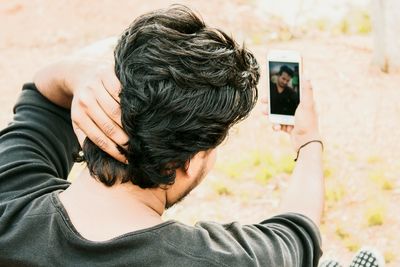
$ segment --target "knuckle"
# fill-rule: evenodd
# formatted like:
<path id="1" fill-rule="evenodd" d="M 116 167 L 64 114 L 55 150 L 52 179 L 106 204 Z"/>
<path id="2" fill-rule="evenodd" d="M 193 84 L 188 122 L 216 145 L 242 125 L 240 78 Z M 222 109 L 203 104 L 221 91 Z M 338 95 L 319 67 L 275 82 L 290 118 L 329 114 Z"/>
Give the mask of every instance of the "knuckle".
<path id="1" fill-rule="evenodd" d="M 78 95 L 78 105 L 81 107 L 86 108 L 88 106 L 89 98 L 86 93 L 80 93 L 82 94 Z"/>
<path id="2" fill-rule="evenodd" d="M 71 117 L 72 123 L 77 124 L 78 119 L 78 115 L 76 109 L 72 108 L 71 109 Z"/>
<path id="3" fill-rule="evenodd" d="M 115 125 L 111 123 L 110 123 L 107 122 L 103 124 L 102 128 L 104 132 L 107 136 L 110 136 L 114 134 L 115 132 Z"/>
<path id="4" fill-rule="evenodd" d="M 85 95 L 88 95 L 90 92 L 90 94 L 94 94 L 96 90 L 96 86 L 92 85 L 93 84 L 88 84 L 87 86 L 87 90 L 85 91 Z"/>
<path id="5" fill-rule="evenodd" d="M 120 107 L 118 106 L 113 108 L 112 107 L 111 114 L 115 117 L 119 117 L 120 115 Z"/>
<path id="6" fill-rule="evenodd" d="M 72 123 L 72 127 L 75 132 L 80 131 L 81 131 L 79 127 L 76 123 Z"/>
<path id="7" fill-rule="evenodd" d="M 94 75 L 95 80 L 98 81 L 102 81 L 106 73 L 104 66 L 101 65 L 100 64 L 96 70 L 96 73 Z"/>
<path id="8" fill-rule="evenodd" d="M 80 126 L 81 122 L 81 117 L 80 113 L 74 110 L 71 110 L 71 118 L 73 126 L 77 128 Z"/>
<path id="9" fill-rule="evenodd" d="M 98 136 L 95 139 L 94 137 L 94 141 L 97 146 L 101 149 L 103 150 L 107 149 L 107 142 L 102 138 Z"/>

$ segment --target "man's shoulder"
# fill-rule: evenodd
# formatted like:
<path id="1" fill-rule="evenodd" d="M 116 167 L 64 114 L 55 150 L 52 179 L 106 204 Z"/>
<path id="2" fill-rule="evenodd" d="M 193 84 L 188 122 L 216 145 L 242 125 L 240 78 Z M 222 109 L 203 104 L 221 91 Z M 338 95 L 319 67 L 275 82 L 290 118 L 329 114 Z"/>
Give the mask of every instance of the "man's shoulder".
<path id="1" fill-rule="evenodd" d="M 36 250 L 40 246 L 34 242 L 47 238 L 54 223 L 54 216 L 57 216 L 57 211 L 51 200 L 52 196 L 52 192 L 45 194 L 30 194 L 4 201 L 0 205 L 0 234 L 0 247 L 7 248 L 10 257 L 16 253 L 29 253 Z M 14 249 L 18 247 L 18 251 Z M 29 235 L 29 240 L 26 239 Z"/>
<path id="2" fill-rule="evenodd" d="M 1 202 L 0 208 L 3 212 L 1 214 L 0 220 L 7 220 L 7 223 L 16 224 L 20 224 L 21 220 L 24 224 L 29 222 L 28 218 L 36 218 L 43 217 L 47 220 L 49 215 L 57 213 L 57 210 L 52 200 L 53 196 L 58 191 L 48 191 L 44 188 L 37 191 L 21 195 Z M 33 223 L 36 221 L 34 219 Z M 61 187 L 57 189 L 61 189 Z"/>
<path id="3" fill-rule="evenodd" d="M 45 255 L 57 255 L 61 249 L 75 257 L 68 259 L 57 259 L 69 264 L 88 261 L 87 252 L 91 251 L 94 255 L 106 248 L 111 252 L 104 254 L 105 262 L 111 263 L 130 262 L 138 265 L 150 262 L 156 264 L 161 258 L 164 266 L 181 266 L 185 265 L 202 266 L 283 266 L 284 262 L 293 262 L 293 266 L 298 266 L 295 256 L 298 252 L 289 250 L 282 250 L 282 248 L 292 248 L 305 245 L 302 249 L 307 257 L 315 257 L 316 253 L 307 249 L 314 247 L 314 251 L 319 251 L 319 242 L 313 240 L 315 235 L 313 225 L 305 218 L 294 215 L 274 217 L 259 224 L 245 225 L 235 222 L 224 224 L 212 222 L 198 222 L 194 227 L 175 221 L 168 221 L 153 227 L 124 235 L 106 242 L 95 244 L 84 240 L 69 226 L 68 219 L 62 215 L 63 211 L 57 208 L 57 201 L 50 194 L 36 199 L 33 206 L 16 208 L 14 215 L 20 218 L 17 229 L 10 232 L 10 228 L 6 229 L 7 239 L 0 238 L 0 247 L 7 246 L 7 259 L 26 257 L 27 262 L 34 263 L 31 257 L 36 249 L 45 249 L 48 245 L 47 241 L 51 239 L 54 246 L 35 260 L 42 263 L 49 257 Z M 60 245 L 59 240 L 64 240 L 68 246 Z M 93 266 L 97 266 L 97 261 L 93 257 Z M 0 236 L 4 234 L 4 229 L 0 228 Z M 31 236 L 31 240 L 25 240 L 27 235 Z M 17 220 L 7 222 L 14 224 Z M 292 242 L 290 245 L 281 242 Z M 21 248 L 17 253 L 16 246 Z M 130 250 L 122 249 L 129 246 Z M 164 257 L 167 252 L 169 257 Z M 310 241 L 308 245 L 303 244 Z M 25 208 L 25 212 L 21 213 Z"/>
<path id="4" fill-rule="evenodd" d="M 294 263 L 297 260 L 295 256 L 298 252 L 290 249 L 282 250 L 282 247 L 300 248 L 306 243 L 308 243 L 307 248 L 314 248 L 315 251 L 306 251 L 312 257 L 318 255 L 320 250 L 320 240 L 318 228 L 307 218 L 298 214 L 284 214 L 267 219 L 260 223 L 244 225 L 238 222 L 234 222 L 223 224 L 214 222 L 200 221 L 194 227 L 178 223 L 169 226 L 174 228 L 172 232 L 165 229 L 169 234 L 163 236 L 162 238 L 174 243 L 184 252 L 190 254 L 194 254 L 206 258 L 215 262 L 222 262 L 230 266 L 256 266 L 259 262 L 264 266 L 280 266 L 284 264 L 283 259 L 290 260 Z M 280 238 L 285 235 L 284 239 Z"/>

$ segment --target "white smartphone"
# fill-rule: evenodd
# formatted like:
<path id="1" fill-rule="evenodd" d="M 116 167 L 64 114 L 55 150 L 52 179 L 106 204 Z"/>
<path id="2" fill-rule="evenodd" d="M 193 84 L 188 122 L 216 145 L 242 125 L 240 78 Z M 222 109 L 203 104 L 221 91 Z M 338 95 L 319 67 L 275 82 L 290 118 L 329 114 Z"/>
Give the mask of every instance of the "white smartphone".
<path id="1" fill-rule="evenodd" d="M 294 125 L 294 117 L 296 109 L 300 101 L 301 91 L 301 81 L 302 59 L 299 52 L 288 50 L 272 50 L 268 52 L 267 61 L 268 84 L 269 102 L 269 117 L 271 122 L 284 125 Z"/>

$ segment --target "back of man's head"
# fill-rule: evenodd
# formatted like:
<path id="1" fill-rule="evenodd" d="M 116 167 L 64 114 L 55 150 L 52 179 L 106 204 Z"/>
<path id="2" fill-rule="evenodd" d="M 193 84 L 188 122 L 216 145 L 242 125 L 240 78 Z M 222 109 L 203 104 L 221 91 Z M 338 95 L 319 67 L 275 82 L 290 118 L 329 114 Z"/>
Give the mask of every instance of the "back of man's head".
<path id="1" fill-rule="evenodd" d="M 245 49 L 238 46 L 236 42 L 222 31 L 209 27 L 185 6 L 174 6 L 168 9 L 148 13 L 136 19 L 122 35 L 115 50 L 115 72 L 122 85 L 120 96 L 123 127 L 129 137 L 127 147 L 121 150 L 127 157 L 129 164 L 125 165 L 113 159 L 98 148 L 87 139 L 83 148 L 90 173 L 103 183 L 111 187 L 116 181 L 130 182 L 143 188 L 151 188 L 173 184 L 177 168 L 185 168 L 185 164 L 198 152 L 215 148 L 224 140 L 231 126 L 247 116 L 256 103 L 257 97 L 257 85 L 259 78 L 259 67 L 253 55 Z"/>

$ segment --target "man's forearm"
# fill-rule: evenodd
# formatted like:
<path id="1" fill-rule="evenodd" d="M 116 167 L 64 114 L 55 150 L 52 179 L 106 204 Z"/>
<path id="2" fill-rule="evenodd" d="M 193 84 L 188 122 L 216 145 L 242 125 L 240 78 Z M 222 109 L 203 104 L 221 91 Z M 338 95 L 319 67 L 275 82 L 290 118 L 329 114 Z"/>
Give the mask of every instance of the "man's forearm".
<path id="1" fill-rule="evenodd" d="M 40 92 L 44 96 L 49 100 L 55 104 L 62 107 L 69 109 L 71 107 L 71 103 L 73 95 L 70 89 L 66 86 L 65 81 L 65 73 L 68 73 L 70 68 L 72 67 L 70 63 L 66 60 L 64 60 L 47 66 L 36 73 L 33 79 L 33 81 Z"/>
<path id="2" fill-rule="evenodd" d="M 285 193 L 280 206 L 280 212 L 296 212 L 305 215 L 314 221 L 319 226 L 324 206 L 324 182 L 322 164 L 322 148 L 320 143 L 314 142 L 302 148 L 299 155 L 296 166 L 292 175 L 290 183 L 287 192 Z"/>

